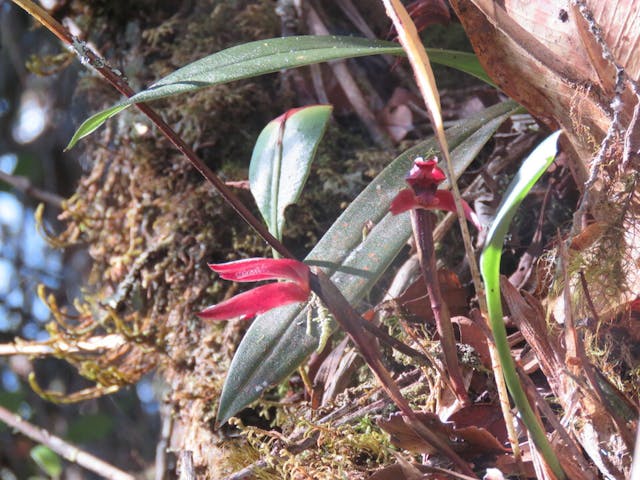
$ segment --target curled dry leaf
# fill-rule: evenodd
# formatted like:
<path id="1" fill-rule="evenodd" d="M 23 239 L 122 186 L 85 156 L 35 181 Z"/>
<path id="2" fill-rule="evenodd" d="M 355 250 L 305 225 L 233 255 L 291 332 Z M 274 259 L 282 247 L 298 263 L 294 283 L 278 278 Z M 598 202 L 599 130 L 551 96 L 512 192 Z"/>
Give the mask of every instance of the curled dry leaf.
<path id="1" fill-rule="evenodd" d="M 428 412 L 420 412 L 417 417 L 434 432 L 449 444 L 451 448 L 463 457 L 472 457 L 479 454 L 501 454 L 508 451 L 497 438 L 484 428 L 472 425 L 460 427 L 454 422 L 442 422 L 435 414 Z M 432 454 L 436 453 L 435 449 L 420 438 L 408 427 L 400 413 L 395 413 L 384 419 L 377 420 L 378 425 L 390 435 L 392 443 L 397 447 L 414 452 Z M 488 420 L 489 416 L 484 418 Z"/>
<path id="2" fill-rule="evenodd" d="M 573 145 L 584 162 L 591 158 L 595 142 L 600 142 L 612 121 L 610 104 L 614 97 L 615 72 L 611 61 L 603 59 L 602 46 L 593 35 L 578 6 L 582 4 L 593 13 L 593 22 L 600 28 L 607 46 L 615 60 L 625 71 L 628 76 L 637 81 L 640 75 L 640 57 L 636 54 L 640 41 L 640 0 L 616 0 L 604 2 L 589 0 L 574 2 L 559 0 L 493 2 L 489 0 L 452 0 L 451 4 L 462 22 L 480 62 L 491 77 L 502 90 L 554 130 L 560 126 L 567 132 Z M 621 108 L 622 126 L 630 125 L 637 99 L 629 87 L 625 86 Z"/>
<path id="3" fill-rule="evenodd" d="M 426 291 L 426 285 L 422 274 L 395 300 L 396 304 L 402 308 L 405 312 L 411 315 L 411 319 L 420 322 L 433 324 L 433 315 L 428 298 L 425 293 Z M 438 271 L 438 278 L 443 299 L 446 303 L 450 311 L 451 315 L 461 315 L 468 311 L 468 290 L 462 286 L 456 274 L 446 269 L 442 269 Z"/>

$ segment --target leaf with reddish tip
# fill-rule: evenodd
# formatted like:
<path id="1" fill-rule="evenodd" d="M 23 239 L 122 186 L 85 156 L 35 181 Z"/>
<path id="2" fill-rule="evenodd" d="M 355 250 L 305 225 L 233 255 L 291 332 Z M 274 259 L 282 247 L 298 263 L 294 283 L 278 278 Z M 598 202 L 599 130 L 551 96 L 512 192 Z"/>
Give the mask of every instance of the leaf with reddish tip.
<path id="1" fill-rule="evenodd" d="M 309 282 L 309 268 L 304 263 L 291 259 L 251 258 L 219 264 L 208 264 L 211 269 L 219 274 L 222 279 L 240 282 L 250 282 L 277 279 L 286 279 L 308 286 Z"/>
<path id="2" fill-rule="evenodd" d="M 261 286 L 235 296 L 225 301 L 209 307 L 198 313 L 199 317 L 209 320 L 226 320 L 234 318 L 249 318 L 265 312 L 277 307 L 307 300 L 311 290 L 304 288 L 296 283 L 288 282 L 279 282 Z"/>
<path id="3" fill-rule="evenodd" d="M 271 121 L 260 134 L 254 148 L 249 169 L 250 188 L 259 209 L 271 233 L 281 241 L 284 222 L 284 211 L 287 206 L 297 201 L 308 176 L 315 153 L 326 128 L 332 109 L 330 105 L 317 105 L 291 110 Z"/>

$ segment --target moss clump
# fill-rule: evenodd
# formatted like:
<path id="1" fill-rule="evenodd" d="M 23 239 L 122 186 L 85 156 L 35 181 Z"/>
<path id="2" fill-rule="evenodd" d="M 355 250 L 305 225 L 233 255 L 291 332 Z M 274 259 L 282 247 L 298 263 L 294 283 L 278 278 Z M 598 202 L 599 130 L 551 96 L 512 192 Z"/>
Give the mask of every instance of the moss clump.
<path id="1" fill-rule="evenodd" d="M 247 447 L 242 447 L 238 453 L 234 453 L 230 458 L 235 463 L 234 470 L 239 466 L 236 462 L 241 459 L 261 459 L 260 464 L 254 464 L 254 478 L 267 479 L 281 479 L 312 478 L 321 480 L 338 478 L 361 479 L 368 478 L 370 470 L 391 461 L 393 448 L 390 444 L 388 435 L 382 431 L 369 417 L 364 417 L 354 424 L 343 424 L 339 426 L 312 422 L 304 419 L 305 412 L 299 409 L 290 409 L 284 417 L 290 421 L 278 426 L 278 431 L 244 426 L 238 422 L 239 429 L 251 450 L 245 451 Z"/>

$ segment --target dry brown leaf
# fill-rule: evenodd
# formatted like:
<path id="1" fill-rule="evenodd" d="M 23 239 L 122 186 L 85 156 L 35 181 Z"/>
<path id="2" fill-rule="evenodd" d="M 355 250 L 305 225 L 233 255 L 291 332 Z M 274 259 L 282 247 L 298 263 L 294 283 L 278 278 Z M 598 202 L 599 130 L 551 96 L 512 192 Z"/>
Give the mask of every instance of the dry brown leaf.
<path id="1" fill-rule="evenodd" d="M 505 2 L 496 2 L 489 0 L 452 0 L 452 5 L 459 17 L 483 66 L 499 87 L 553 129 L 561 127 L 568 133 L 575 148 L 585 162 L 591 157 L 611 123 L 610 103 L 614 96 L 611 78 L 611 62 L 602 60 L 601 47 L 588 29 L 582 16 L 569 0 L 545 0 L 533 2 L 526 0 L 512 0 Z M 593 13 L 594 20 L 603 33 L 604 39 L 616 62 L 625 69 L 627 75 L 637 81 L 640 73 L 640 57 L 637 53 L 640 42 L 640 0 L 621 0 L 605 1 L 588 0 L 583 2 Z M 629 125 L 637 101 L 628 88 L 623 95 L 622 125 Z"/>
<path id="2" fill-rule="evenodd" d="M 497 438 L 484 428 L 473 425 L 458 428 L 453 422 L 442 422 L 437 415 L 427 412 L 420 412 L 418 416 L 420 420 L 445 441 L 458 453 L 463 457 L 474 456 L 480 454 L 500 454 L 508 451 Z M 432 454 L 436 451 L 416 435 L 405 423 L 400 413 L 390 415 L 387 419 L 378 420 L 378 425 L 390 435 L 391 441 L 396 447 L 415 452 Z"/>
<path id="3" fill-rule="evenodd" d="M 412 320 L 427 323 L 433 324 L 433 314 L 427 294 L 426 284 L 421 274 L 395 301 L 403 310 L 412 315 Z M 451 315 L 462 315 L 468 311 L 468 294 L 467 289 L 463 288 L 457 276 L 452 272 L 446 269 L 442 269 L 438 271 L 438 278 L 443 300 L 446 303 Z"/>
<path id="4" fill-rule="evenodd" d="M 457 429 L 466 428 L 472 426 L 482 428 L 491 434 L 500 443 L 508 442 L 506 429 L 503 416 L 499 406 L 492 404 L 482 404 L 478 403 L 464 407 L 459 410 L 450 416 L 446 421 L 454 422 Z"/>
<path id="5" fill-rule="evenodd" d="M 480 358 L 480 360 L 485 367 L 489 369 L 491 368 L 491 357 L 486 336 L 483 329 L 476 323 L 467 317 L 463 316 L 456 316 L 451 319 L 452 323 L 458 326 L 460 334 L 460 343 L 466 344 L 472 346 Z"/>

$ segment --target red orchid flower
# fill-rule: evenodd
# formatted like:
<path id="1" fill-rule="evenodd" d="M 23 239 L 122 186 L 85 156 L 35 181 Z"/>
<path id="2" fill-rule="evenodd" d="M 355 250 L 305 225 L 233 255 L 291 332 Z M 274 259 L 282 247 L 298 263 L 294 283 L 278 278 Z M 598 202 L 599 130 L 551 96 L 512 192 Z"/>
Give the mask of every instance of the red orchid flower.
<path id="1" fill-rule="evenodd" d="M 197 314 L 200 318 L 211 320 L 222 320 L 234 318 L 249 318 L 274 308 L 292 303 L 305 301 L 310 294 L 309 275 L 309 267 L 301 262 L 291 259 L 250 258 L 221 264 L 209 264 L 210 268 L 220 274 L 220 278 L 240 282 L 248 282 L 275 279 L 282 279 L 290 281 L 273 283 L 261 286 L 235 296 L 218 304 L 208 307 Z"/>
<path id="2" fill-rule="evenodd" d="M 446 190 L 439 190 L 438 185 L 447 178 L 444 173 L 437 165 L 436 156 L 426 160 L 420 157 L 416 158 L 406 180 L 410 187 L 400 191 L 392 201 L 390 208 L 391 213 L 395 215 L 416 208 L 421 208 L 429 210 L 438 209 L 456 212 L 455 202 L 452 193 Z M 479 229 L 481 228 L 478 218 L 469 205 L 463 199 L 462 203 L 465 217 Z"/>

